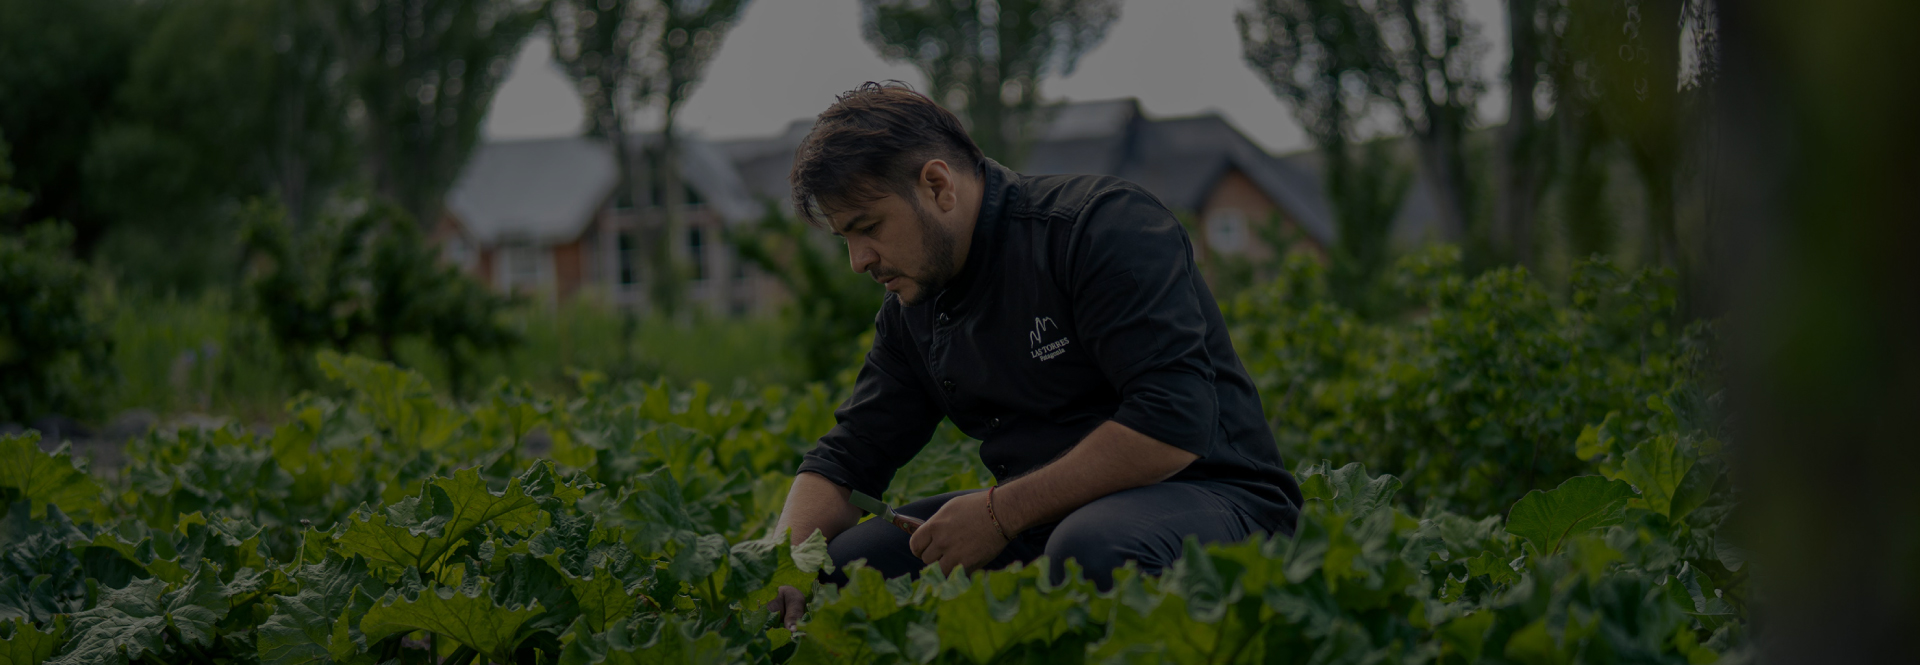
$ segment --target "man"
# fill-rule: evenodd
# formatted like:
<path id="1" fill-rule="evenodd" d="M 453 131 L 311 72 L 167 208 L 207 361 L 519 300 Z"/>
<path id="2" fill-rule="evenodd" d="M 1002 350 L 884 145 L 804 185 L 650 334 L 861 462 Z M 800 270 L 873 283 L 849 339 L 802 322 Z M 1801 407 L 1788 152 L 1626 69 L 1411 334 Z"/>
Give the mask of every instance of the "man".
<path id="1" fill-rule="evenodd" d="M 985 158 L 954 115 L 902 85 L 869 83 L 837 98 L 799 148 L 790 177 L 796 209 L 846 241 L 852 270 L 869 274 L 888 290 L 853 396 L 836 412 L 838 424 L 801 463 L 776 530 L 789 529 L 795 544 L 819 529 L 837 566 L 861 559 L 891 578 L 925 567 L 991 569 L 1045 555 L 1056 562 L 1074 558 L 1102 589 L 1111 585 L 1111 570 L 1129 560 L 1154 573 L 1178 558 L 1187 535 L 1205 542 L 1242 540 L 1256 532 L 1290 534 L 1302 499 L 1278 452 L 1254 387 L 1232 347 L 1217 305 L 1194 265 L 1192 247 L 1179 221 L 1153 196 L 1127 181 L 1099 176 L 1021 176 Z M 993 490 L 948 493 L 900 506 L 898 513 L 927 520 L 912 536 L 881 520 L 864 521 L 848 500 L 852 489 L 879 497 L 895 472 L 923 448 L 943 416 L 982 443 L 979 454 L 999 483 Z M 792 626 L 804 606 L 800 591 L 784 586 L 771 606 Z"/>

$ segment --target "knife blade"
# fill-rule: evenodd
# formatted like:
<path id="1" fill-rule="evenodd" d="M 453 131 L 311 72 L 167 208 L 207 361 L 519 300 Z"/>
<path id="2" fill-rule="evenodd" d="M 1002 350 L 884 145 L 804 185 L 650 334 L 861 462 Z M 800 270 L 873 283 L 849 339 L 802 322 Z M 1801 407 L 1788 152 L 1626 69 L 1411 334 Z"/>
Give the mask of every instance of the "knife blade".
<path id="1" fill-rule="evenodd" d="M 915 533 L 920 526 L 924 524 L 924 520 L 897 514 L 890 505 L 876 498 L 858 491 L 852 491 L 849 500 L 856 507 L 862 510 L 873 514 L 878 518 L 891 524 L 910 534 Z"/>

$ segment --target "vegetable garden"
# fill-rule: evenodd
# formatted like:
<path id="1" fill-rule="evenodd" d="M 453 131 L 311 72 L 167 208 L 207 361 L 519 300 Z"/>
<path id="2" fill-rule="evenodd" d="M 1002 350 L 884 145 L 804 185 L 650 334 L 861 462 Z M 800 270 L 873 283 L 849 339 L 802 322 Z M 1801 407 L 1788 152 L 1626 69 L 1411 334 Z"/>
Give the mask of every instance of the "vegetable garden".
<path id="1" fill-rule="evenodd" d="M 31 434 L 1 439 L 0 663 L 679 663 L 706 662 L 1705 663 L 1749 658 L 1747 558 L 1728 536 L 1736 492 L 1727 470 L 1708 325 L 1675 326 L 1669 277 L 1589 263 L 1576 270 L 1571 297 L 1557 300 L 1521 268 L 1466 276 L 1445 249 L 1404 259 L 1386 279 L 1408 314 L 1371 323 L 1333 303 L 1318 263 L 1291 259 L 1279 279 L 1222 303 L 1285 454 L 1309 498 L 1295 535 L 1199 547 L 1158 577 L 1120 570 L 1114 590 L 1102 594 L 1077 575 L 1051 585 L 1046 561 L 1009 570 L 888 580 L 854 562 L 831 562 L 818 535 L 797 547 L 769 532 L 800 456 L 830 427 L 840 385 L 721 394 L 704 385 L 618 384 L 584 371 L 571 395 L 542 395 L 502 381 L 465 403 L 439 396 L 417 372 L 325 351 L 316 360 L 333 389 L 291 401 L 277 426 L 159 430 L 129 445 L 122 468 L 93 473 Z M 888 490 L 889 502 L 982 485 L 989 479 L 965 436 L 946 426 Z M 807 618 L 791 633 L 762 607 L 782 583 L 806 588 L 824 566 L 851 566 L 850 585 L 813 588 Z"/>

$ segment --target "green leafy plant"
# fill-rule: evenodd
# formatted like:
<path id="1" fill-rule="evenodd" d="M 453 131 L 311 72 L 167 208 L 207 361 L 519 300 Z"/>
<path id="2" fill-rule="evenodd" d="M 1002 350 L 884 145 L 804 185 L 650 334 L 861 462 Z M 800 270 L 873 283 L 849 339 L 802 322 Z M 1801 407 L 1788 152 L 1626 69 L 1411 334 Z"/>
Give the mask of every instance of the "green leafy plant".
<path id="1" fill-rule="evenodd" d="M 1750 658 L 1748 559 L 1724 528 L 1738 497 L 1723 460 L 1714 400 L 1703 393 L 1696 347 L 1637 332 L 1616 318 L 1664 301 L 1598 272 L 1596 298 L 1570 308 L 1537 298 L 1517 273 L 1460 278 L 1441 255 L 1401 266 L 1421 277 L 1428 310 L 1399 324 L 1363 323 L 1331 304 L 1312 264 L 1289 263 L 1284 279 L 1235 304 L 1236 321 L 1263 389 L 1282 427 L 1319 414 L 1356 433 L 1409 435 L 1407 443 L 1285 437 L 1329 454 L 1294 470 L 1307 500 L 1293 533 L 1205 545 L 1189 540 L 1180 559 L 1156 576 L 1123 567 L 1112 590 L 1099 591 L 1072 560 L 888 580 L 858 562 L 831 562 L 820 533 L 798 544 L 770 529 L 802 454 L 833 425 L 834 393 L 825 386 L 720 392 L 705 384 L 619 383 L 583 371 L 573 397 L 551 397 L 503 380 L 462 401 L 437 392 L 418 372 L 355 356 L 319 352 L 320 372 L 336 390 L 292 401 L 278 426 L 163 429 L 129 445 L 124 475 L 100 480 L 29 436 L 0 437 L 0 656 L 19 663 L 819 663 L 1170 662 L 1193 663 L 1702 663 Z M 986 483 L 975 443 L 947 425 L 887 491 L 895 502 Z M 1539 486 L 1524 492 L 1440 473 L 1536 453 L 1532 441 L 1485 431 L 1541 436 Z M 807 615 L 792 632 L 763 607 L 783 584 L 812 589 Z M 1527 377 L 1616 372 L 1570 394 Z M 1633 369 L 1613 361 L 1641 343 L 1669 355 Z M 1518 347 L 1511 355 L 1485 350 L 1487 329 Z M 817 586 L 813 581 L 846 564 L 846 586 Z M 1285 321 L 1255 319 L 1261 306 L 1298 315 Z M 1409 475 L 1376 473 L 1375 458 Z"/>

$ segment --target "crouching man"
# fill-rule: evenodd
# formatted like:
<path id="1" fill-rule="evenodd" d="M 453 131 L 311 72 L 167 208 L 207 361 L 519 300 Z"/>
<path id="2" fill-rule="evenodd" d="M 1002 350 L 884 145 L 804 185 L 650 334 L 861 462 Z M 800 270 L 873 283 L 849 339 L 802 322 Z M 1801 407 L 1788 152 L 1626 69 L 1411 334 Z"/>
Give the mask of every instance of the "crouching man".
<path id="1" fill-rule="evenodd" d="M 1074 558 L 1102 589 L 1111 585 L 1111 570 L 1129 560 L 1154 573 L 1176 560 L 1188 535 L 1205 542 L 1242 540 L 1256 532 L 1291 534 L 1302 498 L 1283 464 L 1251 380 L 1236 355 L 1216 302 L 1195 266 L 1190 240 L 1176 218 L 1150 193 L 1122 179 L 1100 176 L 1023 176 L 985 158 L 954 115 L 906 87 L 870 83 L 837 98 L 800 146 L 790 176 L 794 204 L 804 217 L 846 241 L 852 271 L 868 274 L 888 291 L 852 397 L 836 411 L 837 425 L 801 463 L 777 529 L 789 529 L 796 544 L 819 529 L 837 566 L 860 560 L 890 577 L 915 573 L 928 564 L 989 570 L 1045 555 L 1056 562 Z M 895 473 L 925 446 L 943 416 L 982 443 L 979 454 L 999 484 L 990 491 L 953 492 L 908 503 L 898 513 L 927 520 L 912 536 L 880 519 L 860 523 L 849 492 L 880 496 Z M 791 625 L 802 615 L 802 593 L 786 586 L 772 605 Z"/>

